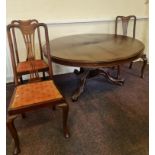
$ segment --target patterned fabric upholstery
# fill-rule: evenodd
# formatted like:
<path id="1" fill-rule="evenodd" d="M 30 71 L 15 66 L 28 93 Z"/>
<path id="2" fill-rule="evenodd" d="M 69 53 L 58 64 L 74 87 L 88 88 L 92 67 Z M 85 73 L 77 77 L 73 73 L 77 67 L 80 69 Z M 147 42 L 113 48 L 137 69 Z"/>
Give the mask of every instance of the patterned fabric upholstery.
<path id="1" fill-rule="evenodd" d="M 17 68 L 17 72 L 20 73 L 25 72 L 29 72 L 33 69 L 32 68 L 29 62 L 27 61 L 22 62 L 18 63 Z M 33 60 L 35 61 L 31 61 L 34 65 L 36 70 L 38 70 L 39 68 L 39 70 L 48 68 L 48 65 L 42 60 Z"/>
<path id="2" fill-rule="evenodd" d="M 42 102 L 46 102 L 58 100 L 63 98 L 62 96 L 56 87 L 53 81 L 51 80 L 47 80 L 49 81 L 44 81 L 40 82 L 30 83 L 22 85 L 17 86 L 15 90 L 14 94 L 12 98 L 10 106 L 10 110 L 16 108 L 18 108 L 26 106 L 26 107 L 29 106 L 36 104 L 36 105 Z"/>

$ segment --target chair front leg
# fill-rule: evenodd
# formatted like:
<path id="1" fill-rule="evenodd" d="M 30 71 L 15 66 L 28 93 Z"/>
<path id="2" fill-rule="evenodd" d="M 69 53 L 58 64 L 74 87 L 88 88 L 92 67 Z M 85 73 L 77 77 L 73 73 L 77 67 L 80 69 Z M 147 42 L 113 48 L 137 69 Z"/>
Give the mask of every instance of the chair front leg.
<path id="1" fill-rule="evenodd" d="M 141 70 L 141 78 L 145 77 L 144 76 L 144 70 L 147 64 L 147 58 L 145 53 L 143 56 L 142 54 L 143 64 Z"/>
<path id="2" fill-rule="evenodd" d="M 18 137 L 17 131 L 14 125 L 14 121 L 16 117 L 17 116 L 8 116 L 7 121 L 7 127 L 11 134 L 11 135 L 13 138 L 15 145 L 13 153 L 13 155 L 18 155 L 20 152 L 19 138 Z"/>
<path id="3" fill-rule="evenodd" d="M 69 107 L 67 103 L 63 103 L 63 104 L 58 105 L 58 107 L 62 108 L 63 112 L 63 129 L 65 138 L 69 138 L 70 136 L 69 131 L 67 126 L 67 122 L 68 118 Z"/>

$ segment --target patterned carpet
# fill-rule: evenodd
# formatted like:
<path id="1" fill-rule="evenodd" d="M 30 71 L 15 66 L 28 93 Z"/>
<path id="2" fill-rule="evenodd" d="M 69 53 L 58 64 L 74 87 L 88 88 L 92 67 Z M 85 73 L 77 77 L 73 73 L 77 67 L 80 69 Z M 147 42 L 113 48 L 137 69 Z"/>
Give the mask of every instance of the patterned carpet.
<path id="1" fill-rule="evenodd" d="M 128 65 L 122 66 L 121 73 L 122 77 L 125 78 L 125 84 L 122 86 L 115 85 L 108 82 L 103 77 L 97 77 L 87 81 L 85 90 L 77 102 L 72 102 L 71 96 L 79 83 L 79 78 L 74 74 L 59 75 L 55 77 L 56 83 L 63 93 L 70 107 L 68 123 L 71 136 L 69 139 L 64 139 L 62 131 L 62 112 L 59 110 L 54 111 L 49 108 L 42 109 L 26 113 L 26 118 L 22 119 L 20 116 L 16 119 L 15 124 L 19 135 L 21 147 L 21 155 L 148 155 L 149 153 L 149 80 L 148 65 L 145 73 L 144 80 L 139 77 L 141 62 L 133 64 L 133 69 L 128 69 Z M 7 129 L 7 155 L 11 155 L 13 147 L 13 141 Z M 7 106 L 9 102 L 14 88 L 13 85 L 7 85 Z"/>

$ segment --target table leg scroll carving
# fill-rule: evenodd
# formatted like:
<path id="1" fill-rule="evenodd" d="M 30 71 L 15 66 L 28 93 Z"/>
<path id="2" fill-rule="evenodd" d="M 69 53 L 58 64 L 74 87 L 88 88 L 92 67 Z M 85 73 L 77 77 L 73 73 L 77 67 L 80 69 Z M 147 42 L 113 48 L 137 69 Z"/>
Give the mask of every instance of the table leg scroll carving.
<path id="1" fill-rule="evenodd" d="M 96 76 L 100 75 L 104 76 L 107 80 L 115 84 L 119 85 L 123 85 L 124 83 L 124 79 L 121 79 L 119 76 L 115 78 L 111 76 L 108 72 L 103 69 L 85 69 L 81 76 L 80 83 L 79 87 L 77 89 L 73 95 L 72 97 L 72 101 L 77 101 L 79 96 L 83 93 L 86 82 L 87 79 L 92 78 Z"/>
<path id="2" fill-rule="evenodd" d="M 19 138 L 18 137 L 17 131 L 14 125 L 14 121 L 16 118 L 16 116 L 8 116 L 7 121 L 7 125 L 9 132 L 10 130 L 11 135 L 13 138 L 15 145 L 13 155 L 18 155 L 20 152 Z"/>
<path id="3" fill-rule="evenodd" d="M 84 71 L 81 77 L 80 82 L 80 86 L 79 87 L 75 92 L 72 97 L 72 101 L 77 101 L 78 99 L 78 98 L 84 90 L 84 85 L 85 87 L 86 80 L 89 74 L 90 70 L 85 70 L 87 71 Z"/>
<path id="4" fill-rule="evenodd" d="M 100 75 L 102 75 L 111 82 L 115 84 L 122 85 L 124 84 L 124 79 L 120 79 L 112 77 L 109 73 L 104 71 L 105 70 L 100 70 Z"/>

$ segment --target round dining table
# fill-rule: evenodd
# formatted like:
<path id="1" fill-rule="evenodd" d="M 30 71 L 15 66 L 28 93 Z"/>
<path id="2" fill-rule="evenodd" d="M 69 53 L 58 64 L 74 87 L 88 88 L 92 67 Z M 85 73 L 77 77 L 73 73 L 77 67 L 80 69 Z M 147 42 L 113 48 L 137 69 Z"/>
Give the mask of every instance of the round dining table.
<path id="1" fill-rule="evenodd" d="M 131 62 L 136 59 L 142 57 L 145 46 L 144 45 L 141 41 L 131 37 L 121 35 L 109 34 L 103 34 L 97 33 L 99 34 L 80 34 L 65 36 L 51 40 L 50 42 L 51 56 L 51 60 L 56 63 L 68 66 L 80 67 L 81 69 L 79 73 L 81 74 L 80 83 L 79 87 L 77 89 L 74 93 L 72 97 L 72 101 L 76 101 L 80 95 L 84 90 L 85 82 L 86 84 L 86 79 L 99 75 L 99 74 L 102 75 L 114 83 L 119 84 L 123 84 L 124 80 L 120 78 L 120 79 L 113 77 L 107 72 L 103 69 L 106 68 L 112 67 L 120 65 L 124 63 Z"/>

